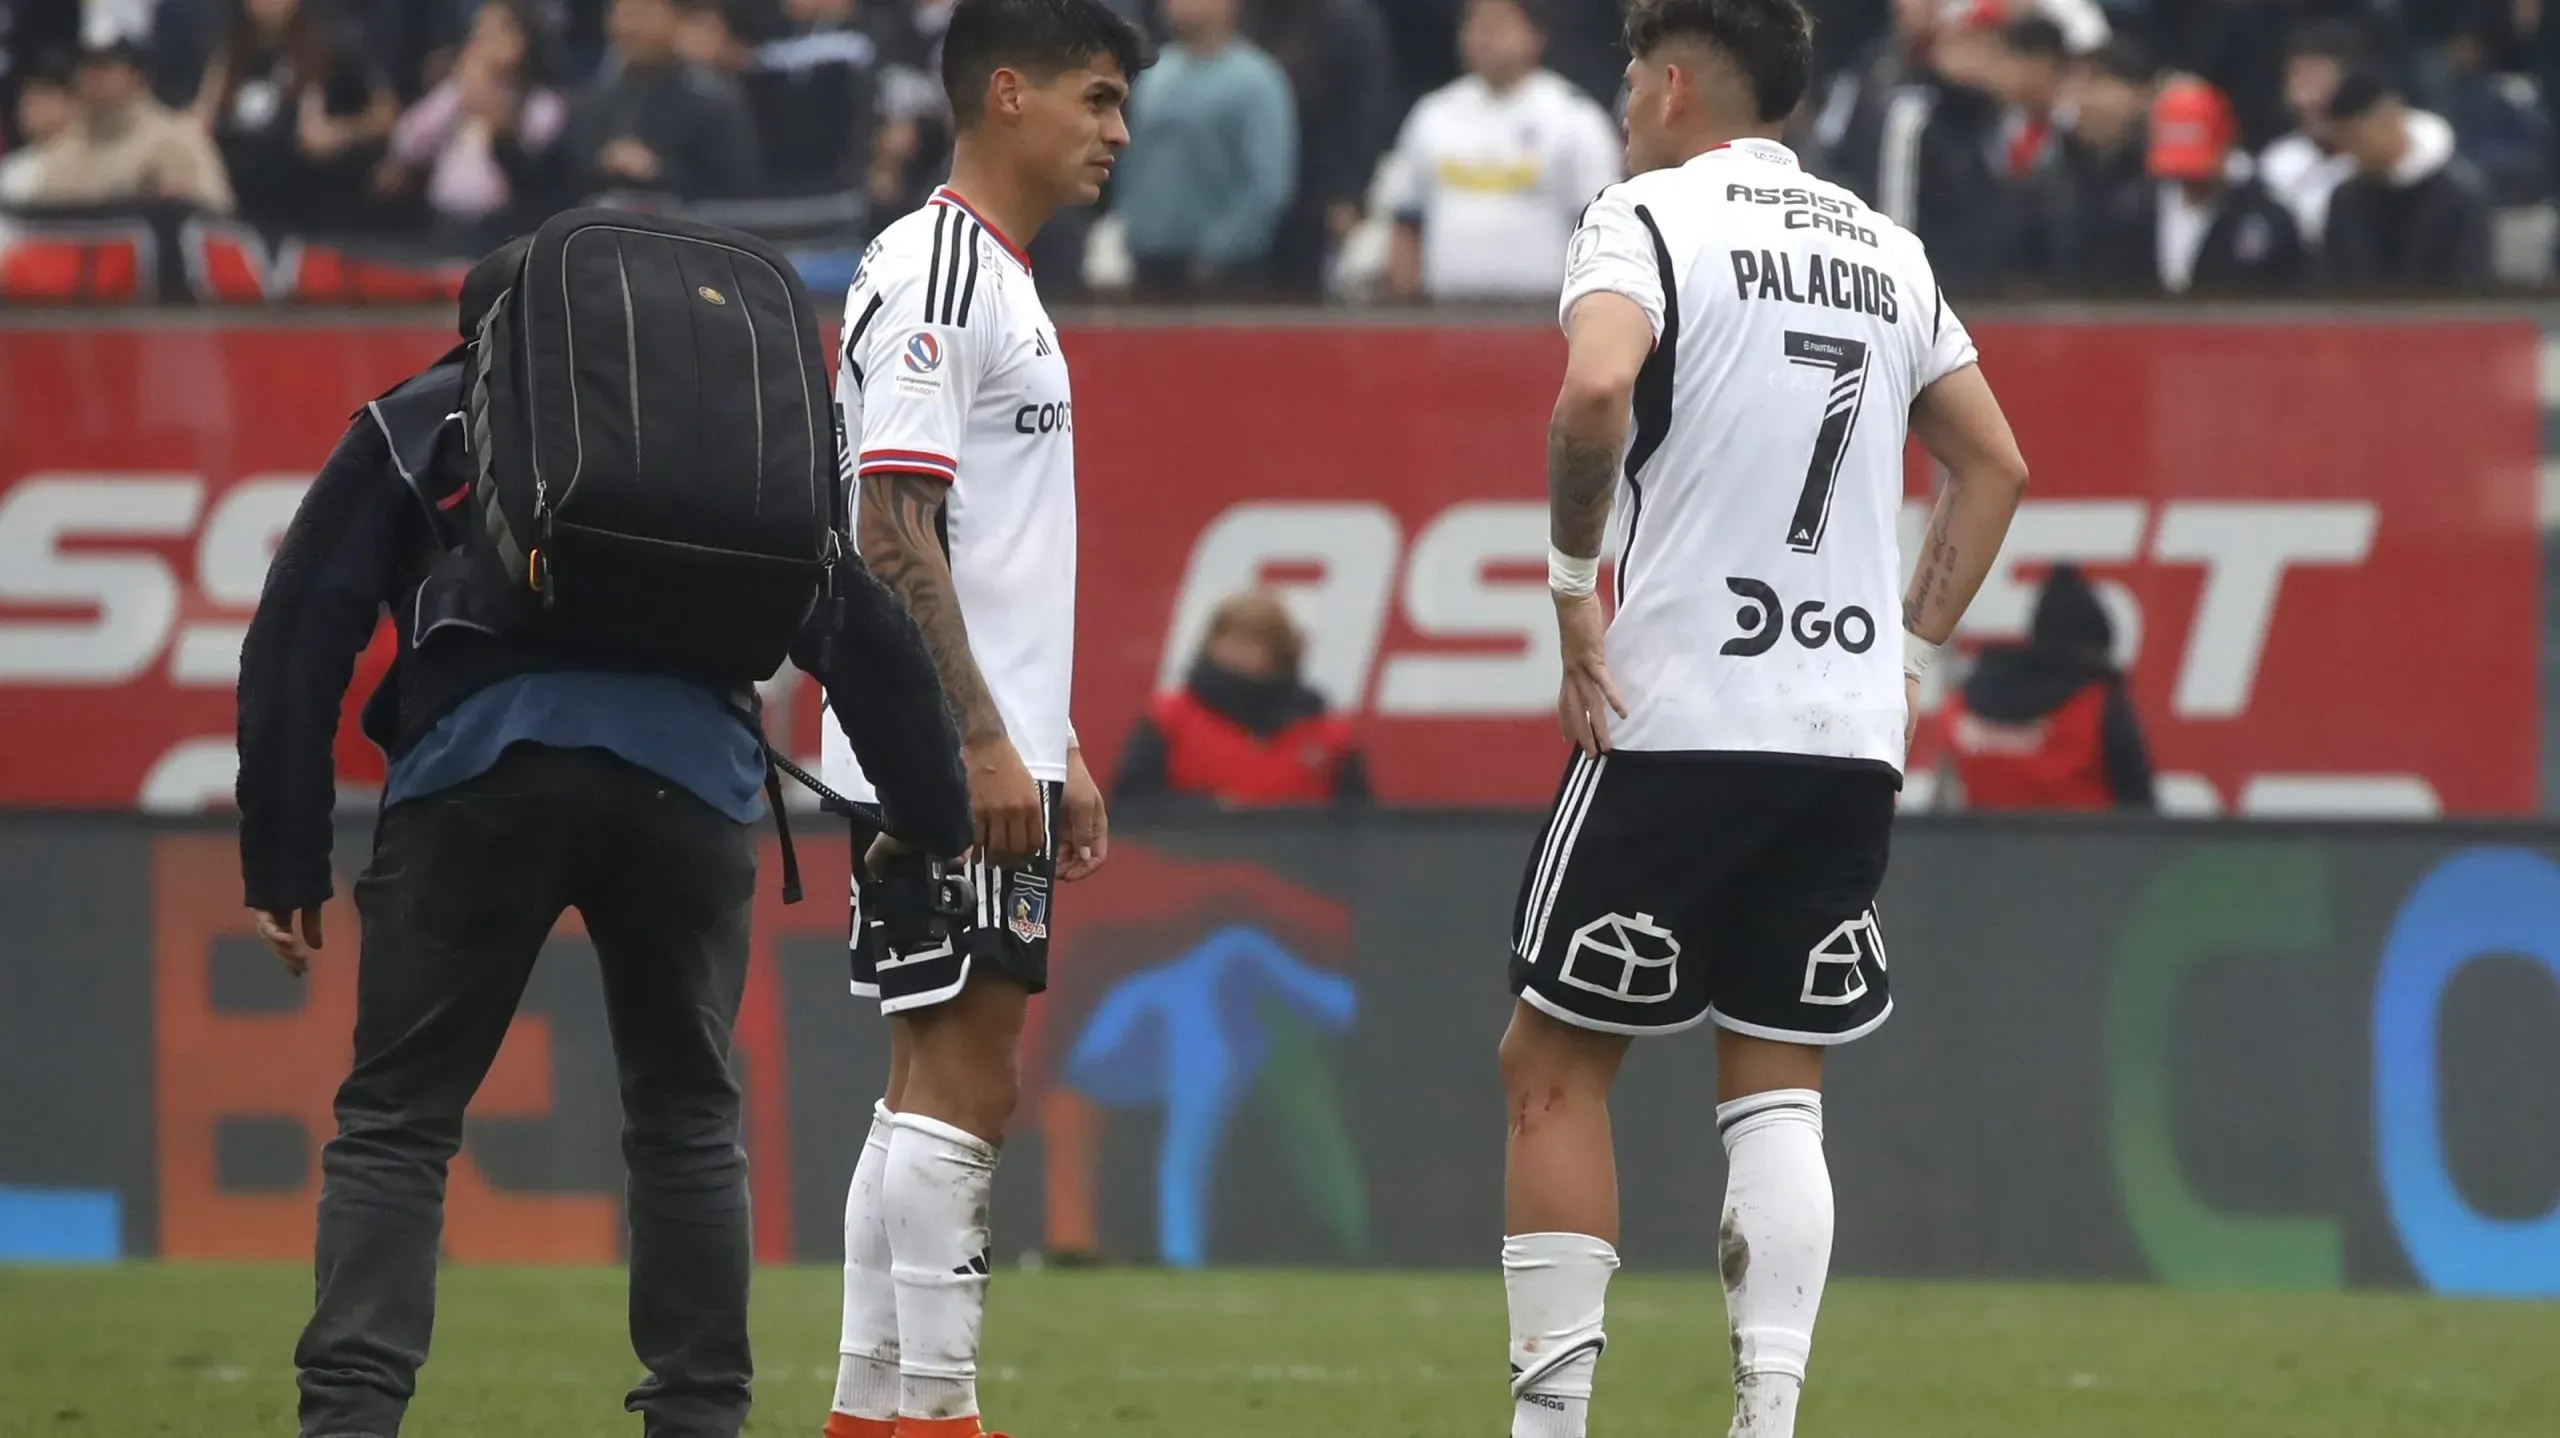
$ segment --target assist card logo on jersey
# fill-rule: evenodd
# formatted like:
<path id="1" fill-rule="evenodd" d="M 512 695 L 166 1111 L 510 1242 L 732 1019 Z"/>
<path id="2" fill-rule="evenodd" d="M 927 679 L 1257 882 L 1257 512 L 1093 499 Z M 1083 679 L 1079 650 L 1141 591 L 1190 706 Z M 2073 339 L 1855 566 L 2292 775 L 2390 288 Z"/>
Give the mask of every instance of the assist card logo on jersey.
<path id="1" fill-rule="evenodd" d="M 1557 974 L 1562 983 L 1624 1002 L 1649 1004 L 1668 1001 L 1676 992 L 1681 945 L 1671 931 L 1656 924 L 1650 914 L 1625 915 L 1610 912 L 1575 931 Z"/>

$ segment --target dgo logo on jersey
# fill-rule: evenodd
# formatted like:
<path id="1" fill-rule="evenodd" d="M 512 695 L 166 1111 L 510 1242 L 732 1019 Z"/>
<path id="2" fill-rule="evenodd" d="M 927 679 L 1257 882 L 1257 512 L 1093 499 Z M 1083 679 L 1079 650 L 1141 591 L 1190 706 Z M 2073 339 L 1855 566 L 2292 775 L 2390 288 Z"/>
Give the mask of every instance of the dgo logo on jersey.
<path id="1" fill-rule="evenodd" d="M 943 362 L 942 346 L 937 336 L 926 332 L 918 332 L 908 339 L 902 361 L 907 371 L 918 376 L 929 376 L 938 372 Z"/>
<path id="2" fill-rule="evenodd" d="M 1818 649 L 1833 642 L 1850 654 L 1862 654 L 1872 647 L 1876 636 L 1875 622 L 1869 613 L 1856 605 L 1843 606 L 1834 617 L 1824 617 L 1826 602 L 1814 599 L 1797 605 L 1791 613 L 1771 586 L 1756 579 L 1736 577 L 1725 580 L 1727 588 L 1747 602 L 1736 614 L 1736 624 L 1745 632 L 1720 647 L 1725 656 L 1751 657 L 1765 654 L 1777 644 L 1782 633 L 1789 633 L 1806 649 Z"/>
<path id="3" fill-rule="evenodd" d="M 1680 944 L 1672 932 L 1654 923 L 1652 915 L 1640 913 L 1632 917 L 1611 912 L 1575 931 L 1561 964 L 1558 977 L 1565 984 L 1624 1002 L 1651 1004 L 1670 1000 L 1676 988 Z"/>

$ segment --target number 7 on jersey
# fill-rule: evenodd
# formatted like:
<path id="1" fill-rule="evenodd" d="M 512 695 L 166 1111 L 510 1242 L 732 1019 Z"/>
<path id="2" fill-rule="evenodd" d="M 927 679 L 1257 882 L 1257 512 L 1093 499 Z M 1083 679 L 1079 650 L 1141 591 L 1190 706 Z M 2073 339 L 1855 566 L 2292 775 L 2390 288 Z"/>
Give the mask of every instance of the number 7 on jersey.
<path id="1" fill-rule="evenodd" d="M 1807 555 L 1819 551 L 1837 480 L 1862 399 L 1869 351 L 1864 341 L 1789 331 L 1784 336 L 1785 357 L 1790 363 L 1828 369 L 1834 376 L 1799 500 L 1789 528 L 1788 547 Z"/>

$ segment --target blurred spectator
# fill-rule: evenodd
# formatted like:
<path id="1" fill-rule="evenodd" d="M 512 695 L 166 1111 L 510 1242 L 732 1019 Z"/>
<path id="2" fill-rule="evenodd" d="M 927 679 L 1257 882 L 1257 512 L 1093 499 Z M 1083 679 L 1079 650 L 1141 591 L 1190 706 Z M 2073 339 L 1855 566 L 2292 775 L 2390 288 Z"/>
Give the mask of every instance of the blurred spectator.
<path id="1" fill-rule="evenodd" d="M 2010 245 L 2009 192 L 2002 173 L 2002 134 L 2011 56 L 2000 30 L 2001 10 L 1990 0 L 1963 0 L 1928 32 L 1925 63 L 1912 67 L 1907 81 L 1890 93 L 1874 117 L 1877 135 L 1869 149 L 1876 159 L 1873 175 L 1846 179 L 1876 207 L 1926 242 L 1937 279 L 1950 286 L 1978 285 L 1998 275 Z"/>
<path id="2" fill-rule="evenodd" d="M 153 63 L 152 81 L 155 95 L 172 109 L 187 110 L 192 105 L 211 54 L 228 27 L 230 6 L 222 0 L 162 0 L 155 10 L 147 33 L 136 37 L 144 40 Z"/>
<path id="3" fill-rule="evenodd" d="M 364 42 L 373 69 L 387 79 L 404 102 L 414 103 L 448 77 L 479 18 L 476 0 L 333 0 L 341 14 L 351 19 Z M 533 12 L 536 0 L 527 0 L 526 23 L 537 28 L 553 17 Z M 185 8 L 197 0 L 172 0 L 162 9 Z"/>
<path id="4" fill-rule="evenodd" d="M 916 72 L 923 66 L 923 42 L 892 0 L 787 0 L 787 33 L 758 48 L 747 82 L 771 188 L 790 195 L 862 189 L 885 212 L 896 205 L 902 192 L 903 166 L 916 143 L 912 114 L 883 122 L 892 97 L 883 91 L 893 66 Z"/>
<path id="5" fill-rule="evenodd" d="M 274 232 L 399 231 L 464 248 L 599 191 L 652 192 L 675 199 L 815 199 L 735 211 L 757 226 L 826 226 L 829 244 L 859 238 L 863 210 L 892 214 L 917 203 L 948 166 L 949 136 L 936 52 L 953 0 L 511 0 L 534 74 L 492 84 L 480 0 L 0 0 L 0 119 L 55 123 L 66 107 L 41 58 L 118 36 L 145 42 L 158 94 L 193 106 L 213 131 L 244 215 Z M 2303 249 L 2318 253 L 2332 195 L 2355 169 L 2328 111 L 2343 75 L 2368 70 L 2405 95 L 2410 164 L 2422 168 L 2448 143 L 2493 208 L 2537 205 L 2553 191 L 2560 26 L 2541 23 L 2545 0 L 1815 0 L 1818 83 L 1786 133 L 1813 172 L 1844 182 L 1921 234 L 1951 292 L 2020 283 L 2043 294 L 2124 281 L 2160 287 L 2163 231 L 2183 223 L 2143 167 L 2151 57 L 2220 86 L 2246 145 L 2281 127 L 2253 173 L 2293 216 Z M 1143 132 L 1109 203 L 1119 212 L 1087 246 L 1090 211 L 1061 216 L 1039 245 L 1044 291 L 1085 274 L 1112 286 L 1141 271 L 1157 294 L 1272 286 L 1288 296 L 1400 292 L 1498 297 L 1545 292 L 1561 247 L 1548 234 L 1601 179 L 1541 180 L 1583 160 L 1543 127 L 1540 99 L 1583 89 L 1598 108 L 1556 100 L 1557 135 L 1606 133 L 1606 179 L 1617 171 L 1613 101 L 1622 84 L 1616 0 L 1109 0 L 1127 15 L 1170 26 L 1175 63 L 1149 80 L 1131 119 Z M 33 193 L 37 157 L 20 137 L 0 197 Z M 2216 290 L 2216 242 L 2205 241 L 2188 287 Z M 1285 77 L 1287 126 L 1275 123 L 1268 58 Z M 2215 206 L 2246 203 L 2245 178 Z"/>
<path id="6" fill-rule="evenodd" d="M 613 0 L 607 16 L 609 53 L 595 85 L 572 100 L 564 138 L 558 150 L 565 178 L 560 198 L 570 202 L 614 190 L 654 192 L 685 200 L 732 197 L 756 193 L 759 166 L 752 118 L 736 86 L 684 58 L 680 48 L 687 12 L 700 9 L 708 0 Z"/>
<path id="7" fill-rule="evenodd" d="M 12 129 L 16 147 L 0 158 L 0 206 L 18 206 L 32 202 L 42 168 L 42 146 L 70 129 L 78 113 L 69 75 L 58 65 L 40 65 L 18 79 Z"/>
<path id="8" fill-rule="evenodd" d="M 2404 51 L 2399 17 L 2403 0 L 2154 0 L 2160 49 L 2170 68 L 2197 75 L 2212 83 L 2233 102 L 2244 146 L 2257 153 L 2298 122 L 2283 86 L 2296 37 L 2314 21 L 2345 21 L 2362 34 L 2373 59 L 2395 61 Z"/>
<path id="9" fill-rule="evenodd" d="M 79 0 L 0 0 L 0 88 L 14 104 L 16 83 L 23 77 L 41 74 L 67 74 L 71 57 L 83 46 L 83 35 Z"/>
<path id="10" fill-rule="evenodd" d="M 1825 82 L 1819 83 L 1810 132 L 1809 166 L 1873 200 L 1878 170 L 1883 115 L 1892 97 L 1926 69 L 1928 52 L 1934 41 L 1939 0 L 1885 0 L 1886 24 Z M 1817 56 L 1824 52 L 1826 27 L 1816 26 Z"/>
<path id="11" fill-rule="evenodd" d="M 409 193 L 424 176 L 423 199 L 433 214 L 438 236 L 460 252 L 476 253 L 491 247 L 513 230 L 530 227 L 516 200 L 520 179 L 535 174 L 539 158 L 559 139 L 566 122 L 566 103 L 548 84 L 550 76 L 541 41 L 517 0 L 487 0 L 479 8 L 452 73 L 400 118 L 377 187 L 387 194 Z"/>
<path id="12" fill-rule="evenodd" d="M 2057 564 L 2036 602 L 2027 643 L 1986 648 L 1941 720 L 1966 807 L 1982 811 L 2152 809 L 2156 808 L 2151 760 L 2123 678 L 2112 659 L 2113 623 L 2078 567 Z"/>
<path id="13" fill-rule="evenodd" d="M 147 63 L 137 42 L 118 39 L 82 54 L 76 76 L 77 105 L 72 123 L 36 151 L 32 199 L 39 204 L 78 205 L 134 200 L 170 200 L 219 214 L 231 211 L 234 197 L 220 158 L 202 129 L 190 118 L 161 104 L 149 87 Z"/>
<path id="14" fill-rule="evenodd" d="M 2148 55 L 2134 41 L 2118 39 L 2070 66 L 2061 106 L 2068 119 L 2062 135 L 2018 191 L 2019 228 L 2012 263 L 2014 274 L 2065 284 L 2098 281 L 2104 275 L 2107 241 L 2145 205 L 2151 185 L 2146 169 L 2146 126 L 2153 72 Z"/>
<path id="15" fill-rule="evenodd" d="M 1172 38 L 1153 68 L 1138 78 L 1131 104 L 1132 143 L 1121 161 L 1113 200 L 1143 289 L 1157 296 L 1252 285 L 1263 281 L 1281 217 L 1292 199 L 1297 171 L 1297 118 L 1288 78 L 1276 60 L 1239 34 L 1239 0 L 1166 0 L 1165 15 Z"/>
<path id="16" fill-rule="evenodd" d="M 894 195 L 885 212 L 898 213 L 920 206 L 947 176 L 953 141 L 950 115 L 940 79 L 942 44 L 954 0 L 864 0 L 863 14 L 883 27 L 873 31 L 888 58 L 881 76 L 882 126 L 875 153 L 876 166 L 872 181 L 874 206 L 881 206 L 880 194 Z M 1045 227 L 1032 247 L 1033 259 L 1044 284 L 1062 270 L 1044 257 L 1056 238 L 1079 225 L 1073 220 Z M 1144 28 L 1143 12 L 1132 19 Z M 1088 209 L 1067 214 L 1090 215 Z"/>
<path id="17" fill-rule="evenodd" d="M 2050 19 L 2036 15 L 2010 23 L 2001 34 L 2005 74 L 1999 90 L 2009 103 L 2003 118 L 2004 172 L 2011 182 L 2025 179 L 2041 165 L 2060 140 L 2057 118 L 2065 88 L 2068 64 L 2064 31 Z"/>
<path id="18" fill-rule="evenodd" d="M 1328 713 L 1325 698 L 1299 680 L 1304 640 L 1279 599 L 1258 590 L 1232 597 L 1219 606 L 1183 689 L 1157 696 L 1125 745 L 1111 793 L 1115 804 L 1185 796 L 1231 807 L 1365 801 L 1370 795 L 1364 759 L 1355 746 L 1348 721 Z"/>
<path id="19" fill-rule="evenodd" d="M 2439 117 L 2412 109 L 2388 82 L 2371 73 L 2356 73 L 2341 83 L 2328 108 L 2339 148 L 2355 162 L 2356 174 L 2339 187 L 2331 201 L 2324 245 L 2325 275 L 2336 283 L 2357 285 L 2452 286 L 2484 284 L 2490 277 L 2490 219 L 2485 187 L 2476 170 L 2455 154 L 2451 127 Z"/>
<path id="20" fill-rule="evenodd" d="M 2148 172 L 2155 181 L 2141 210 L 2123 217 L 2114 230 L 2120 264 L 2111 281 L 2168 293 L 2267 293 L 2290 288 L 2300 280 L 2307 264 L 2297 228 L 2289 212 L 2252 178 L 2234 178 L 2235 168 L 2246 175 L 2247 160 L 2235 162 L 2238 122 L 2226 98 L 2201 79 L 2180 78 L 2163 87 L 2153 105 L 2149 127 Z"/>
<path id="21" fill-rule="evenodd" d="M 2332 21 L 2305 26 L 2289 41 L 2282 73 L 2282 100 L 2297 128 L 2268 145 L 2259 160 L 2259 177 L 2295 217 L 2305 243 L 2317 245 L 2322 238 L 2331 196 L 2354 172 L 2354 161 L 2339 151 L 2327 109 L 2346 74 L 2369 66 L 2369 44 L 2362 29 L 2352 23 Z"/>
<path id="22" fill-rule="evenodd" d="M 2457 151 L 2481 172 L 2494 204 L 2527 205 L 2547 194 L 2553 130 L 2541 110 L 2534 80 L 2512 70 L 2522 56 L 2510 12 L 2502 6 L 2474 7 L 2432 61 L 2434 90 L 2454 131 Z"/>
<path id="23" fill-rule="evenodd" d="M 1566 245 L 1585 205 L 1624 174 L 1620 130 L 1588 95 L 1541 65 L 1547 36 L 1529 0 L 1470 0 L 1458 39 L 1465 76 L 1420 101 L 1404 126 L 1394 159 L 1399 182 L 1390 204 L 1397 227 L 1387 286 L 1395 297 L 1532 299 L 1554 297 L 1562 288 Z"/>
<path id="24" fill-rule="evenodd" d="M 299 232 L 350 228 L 366 222 L 370 178 L 397 118 L 398 107 L 389 83 L 373 69 L 354 36 L 340 32 L 318 0 L 231 0 L 231 20 L 205 71 L 194 101 L 196 118 L 211 130 L 244 217 L 263 228 Z"/>
<path id="25" fill-rule="evenodd" d="M 704 0 L 700 3 L 678 4 L 678 54 L 685 60 L 710 73 L 742 86 L 744 77 L 754 60 L 754 51 L 739 26 L 745 6 L 734 0 Z"/>
<path id="26" fill-rule="evenodd" d="M 1282 291 L 1310 296 L 1322 291 L 1330 252 L 1360 220 L 1364 192 L 1393 133 L 1392 66 L 1384 24 L 1371 0 L 1261 0 L 1253 7 L 1247 33 L 1279 62 L 1291 81 L 1299 124 L 1299 165 L 1296 197 L 1274 241 L 1273 278 Z"/>

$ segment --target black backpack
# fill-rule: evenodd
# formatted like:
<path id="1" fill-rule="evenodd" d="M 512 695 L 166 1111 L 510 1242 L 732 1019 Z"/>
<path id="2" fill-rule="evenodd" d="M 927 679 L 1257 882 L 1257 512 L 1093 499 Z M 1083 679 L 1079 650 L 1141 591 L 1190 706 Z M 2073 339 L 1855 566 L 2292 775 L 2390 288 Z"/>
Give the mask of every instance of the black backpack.
<path id="1" fill-rule="evenodd" d="M 480 321 L 464 386 L 474 519 L 463 550 L 472 615 L 495 633 L 663 663 L 722 681 L 754 683 L 775 674 L 840 556 L 842 505 L 835 420 L 814 304 L 789 261 L 762 240 L 710 224 L 585 208 L 552 217 L 529 239 L 520 268 Z"/>

